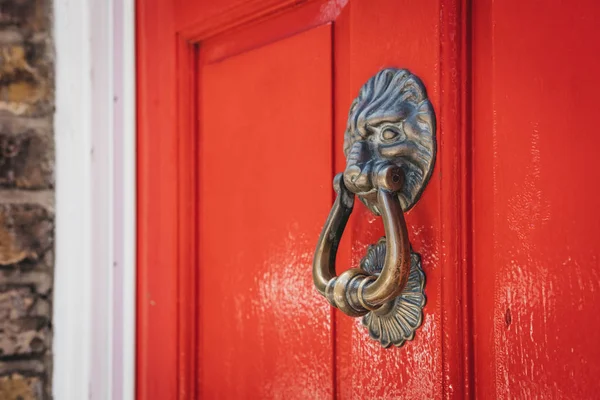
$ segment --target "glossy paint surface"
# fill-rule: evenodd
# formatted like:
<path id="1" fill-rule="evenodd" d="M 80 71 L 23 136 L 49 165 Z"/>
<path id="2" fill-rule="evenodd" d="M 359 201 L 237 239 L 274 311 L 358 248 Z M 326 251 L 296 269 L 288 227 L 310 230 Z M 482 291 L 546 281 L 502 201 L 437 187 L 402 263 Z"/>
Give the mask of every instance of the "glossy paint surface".
<path id="1" fill-rule="evenodd" d="M 199 345 L 199 393 L 202 398 L 280 398 L 290 399 L 327 398 L 332 395 L 332 343 L 329 305 L 314 291 L 310 272 L 315 241 L 331 202 L 331 26 L 325 25 L 216 63 L 200 65 L 200 145 L 198 170 L 200 174 L 198 323 Z"/>
<path id="2" fill-rule="evenodd" d="M 600 42 L 597 27 L 600 11 L 599 2 L 589 0 L 566 3 L 555 1 L 484 1 L 474 2 L 473 19 L 473 103 L 474 263 L 473 288 L 476 385 L 477 398 L 549 398 L 572 399 L 597 398 L 600 385 L 600 342 L 598 338 L 600 299 L 600 232 L 598 138 L 595 129 L 600 81 L 596 72 L 600 69 Z"/>
<path id="3" fill-rule="evenodd" d="M 154 2 L 138 1 L 136 5 L 137 91 L 137 220 L 137 274 L 136 379 L 136 397 L 142 399 L 167 399 L 176 398 L 178 378 L 178 283 L 178 170 L 177 166 L 178 150 L 177 126 L 175 117 L 177 108 L 177 82 L 174 31 L 174 9 L 171 2 Z"/>
<path id="4" fill-rule="evenodd" d="M 139 99 L 138 308 L 138 397 L 145 399 L 188 398 L 343 398 L 347 399 L 414 398 L 596 398 L 600 383 L 600 342 L 597 338 L 600 282 L 599 261 L 600 212 L 597 207 L 599 170 L 594 164 L 598 145 L 593 126 L 598 95 L 599 41 L 596 27 L 600 12 L 597 2 L 406 0 L 223 1 L 151 0 L 138 2 Z M 438 117 L 438 151 L 435 173 L 419 204 L 407 216 L 411 243 L 422 256 L 427 281 L 424 325 L 403 349 L 383 350 L 370 340 L 360 322 L 332 311 L 311 287 L 310 264 L 316 239 L 332 202 L 331 178 L 345 167 L 342 146 L 348 106 L 366 79 L 385 66 L 407 67 L 423 79 Z M 358 203 L 338 253 L 338 272 L 357 265 L 367 245 L 384 233 L 379 221 Z"/>
<path id="5" fill-rule="evenodd" d="M 336 311 L 336 361 L 338 394 L 341 399 L 370 399 L 393 398 L 397 399 L 442 398 L 441 316 L 440 279 L 441 275 L 440 260 L 441 243 L 439 237 L 440 225 L 439 208 L 440 194 L 439 176 L 436 170 L 422 198 L 407 216 L 409 235 L 414 250 L 422 254 L 423 266 L 427 279 L 426 289 L 427 303 L 422 327 L 418 329 L 414 340 L 401 348 L 384 349 L 370 338 L 360 319 L 352 319 Z M 336 21 L 335 51 L 336 95 L 335 109 L 336 121 L 336 170 L 342 171 L 345 166 L 342 143 L 349 105 L 364 82 L 383 66 L 406 67 L 423 80 L 434 107 L 439 111 L 439 4 L 433 1 L 425 2 L 379 0 L 350 2 Z M 347 244 L 345 257 L 338 260 L 338 273 L 358 265 L 369 244 L 375 243 L 383 234 L 383 222 L 357 201 L 344 238 Z M 408 17 L 398 23 L 398 10 Z"/>
<path id="6" fill-rule="evenodd" d="M 373 398 L 459 398 L 469 395 L 469 357 L 464 302 L 465 182 L 463 113 L 462 34 L 462 2 L 447 0 L 421 2 L 382 0 L 247 1 L 215 2 L 154 0 L 160 7 L 154 9 L 146 2 L 141 6 L 141 72 L 140 145 L 140 254 L 138 376 L 138 398 Z M 331 180 L 345 165 L 342 146 L 348 107 L 363 82 L 385 66 L 406 67 L 423 79 L 437 113 L 439 150 L 436 171 L 419 204 L 406 216 L 414 249 L 422 254 L 427 279 L 425 321 L 414 340 L 401 349 L 382 349 L 370 339 L 359 321 L 333 311 L 312 287 L 311 264 L 315 243 L 333 200 Z M 381 222 L 358 204 L 339 251 L 338 272 L 357 265 L 368 244 L 376 242 L 383 232 Z"/>

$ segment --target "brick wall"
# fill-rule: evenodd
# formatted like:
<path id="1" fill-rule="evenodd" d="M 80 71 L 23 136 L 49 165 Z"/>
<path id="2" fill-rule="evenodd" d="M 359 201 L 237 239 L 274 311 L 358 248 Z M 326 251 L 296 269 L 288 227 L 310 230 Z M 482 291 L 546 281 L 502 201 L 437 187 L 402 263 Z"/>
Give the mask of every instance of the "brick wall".
<path id="1" fill-rule="evenodd" d="M 54 188 L 54 158 L 52 120 L 54 103 L 53 50 L 51 34 L 51 0 L 0 0 L 0 399 L 50 399 L 51 354 L 51 311 L 53 274 Z"/>

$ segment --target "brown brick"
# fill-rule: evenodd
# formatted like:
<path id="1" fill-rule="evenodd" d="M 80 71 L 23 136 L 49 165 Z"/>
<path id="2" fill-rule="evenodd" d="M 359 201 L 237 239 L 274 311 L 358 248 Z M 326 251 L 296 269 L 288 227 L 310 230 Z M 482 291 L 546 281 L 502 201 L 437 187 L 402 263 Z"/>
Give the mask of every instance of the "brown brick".
<path id="1" fill-rule="evenodd" d="M 46 253 L 52 249 L 53 243 L 53 227 L 52 216 L 43 206 L 28 204 L 0 204 L 0 267 L 13 266 L 34 266 L 45 259 Z"/>
<path id="2" fill-rule="evenodd" d="M 53 246 L 54 228 L 54 146 L 52 121 L 54 109 L 54 50 L 51 36 L 52 0 L 0 0 L 0 400 L 51 399 L 49 377 L 52 371 L 51 330 L 51 304 L 54 256 Z"/>
<path id="3" fill-rule="evenodd" d="M 47 51 L 45 40 L 0 46 L 0 112 L 8 115 L 33 117 L 47 115 L 53 111 L 53 87 L 51 65 L 52 60 Z"/>
<path id="4" fill-rule="evenodd" d="M 17 373 L 0 377 L 0 399 L 5 400 L 35 400 L 43 398 L 43 383 L 41 378 L 36 376 L 27 377 Z"/>
<path id="5" fill-rule="evenodd" d="M 13 29 L 28 34 L 48 30 L 50 16 L 49 9 L 49 0 L 0 0 L 0 29 Z"/>
<path id="6" fill-rule="evenodd" d="M 0 293 L 0 358 L 22 356 L 42 355 L 49 345 L 49 331 L 50 303 L 27 287 L 18 287 L 16 288 L 5 288 Z"/>
<path id="7" fill-rule="evenodd" d="M 54 154 L 52 137 L 44 134 L 38 134 L 32 131 L 28 131 L 15 135 L 4 134 L 0 131 L 0 187 L 7 187 L 25 189 L 38 189 L 51 188 L 53 185 L 53 164 Z"/>

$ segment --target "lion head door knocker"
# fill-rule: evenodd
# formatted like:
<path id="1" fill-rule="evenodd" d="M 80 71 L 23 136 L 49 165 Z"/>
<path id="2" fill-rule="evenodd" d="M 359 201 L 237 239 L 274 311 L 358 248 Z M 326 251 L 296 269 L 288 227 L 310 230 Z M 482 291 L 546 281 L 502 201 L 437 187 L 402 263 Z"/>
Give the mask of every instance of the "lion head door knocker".
<path id="1" fill-rule="evenodd" d="M 434 111 L 421 80 L 407 70 L 390 68 L 381 71 L 367 81 L 352 104 L 349 113 L 344 145 L 347 164 L 345 171 L 335 177 L 333 183 L 337 196 L 318 241 L 313 264 L 313 277 L 316 288 L 331 304 L 352 317 L 364 316 L 363 323 L 368 329 L 370 336 L 386 347 L 393 345 L 400 347 L 408 340 L 412 340 L 416 329 L 421 325 L 426 298 L 424 293 L 425 277 L 421 267 L 420 255 L 411 250 L 403 212 L 410 210 L 419 199 L 432 173 L 436 150 Z M 386 236 L 369 247 L 358 268 L 351 268 L 336 277 L 335 262 L 337 248 L 354 203 L 354 194 L 375 214 L 382 217 Z"/>

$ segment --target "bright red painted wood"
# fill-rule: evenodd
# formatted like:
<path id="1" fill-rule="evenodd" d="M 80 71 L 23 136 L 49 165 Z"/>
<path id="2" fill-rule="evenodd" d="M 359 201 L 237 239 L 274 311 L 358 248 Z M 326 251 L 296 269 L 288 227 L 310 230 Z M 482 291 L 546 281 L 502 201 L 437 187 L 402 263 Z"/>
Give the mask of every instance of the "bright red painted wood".
<path id="1" fill-rule="evenodd" d="M 311 269 L 314 240 L 318 235 L 331 203 L 331 26 L 322 26 L 220 62 L 200 66 L 202 79 L 199 87 L 201 116 L 199 166 L 200 181 L 199 260 L 199 393 L 202 398 L 284 398 L 289 399 L 326 398 L 332 395 L 332 348 L 328 306 L 313 289 Z"/>
<path id="2" fill-rule="evenodd" d="M 178 227 L 180 223 L 178 216 L 178 165 L 176 161 L 179 155 L 176 131 L 176 82 L 174 9 L 170 1 L 139 1 L 136 8 L 137 22 L 137 125 L 138 129 L 137 150 L 137 262 L 137 314 L 136 367 L 137 397 L 141 399 L 174 399 L 177 392 L 178 328 Z"/>
<path id="3" fill-rule="evenodd" d="M 197 55 L 196 46 L 178 35 L 177 42 L 177 91 L 179 108 L 177 108 L 178 148 L 178 215 L 180 216 L 178 236 L 178 267 L 178 348 L 177 383 L 180 398 L 189 398 L 196 393 L 197 356 L 196 352 L 197 326 L 197 233 L 198 173 L 192 166 L 196 164 L 198 147 L 196 131 L 198 122 L 196 82 L 199 78 L 196 72 Z"/>
<path id="4" fill-rule="evenodd" d="M 597 27 L 600 16 L 600 2 L 589 0 L 572 2 L 546 1 L 473 1 L 473 52 L 474 72 L 473 98 L 474 266 L 474 319 L 477 398 L 540 398 L 585 399 L 597 398 L 600 387 L 600 343 L 598 339 L 600 299 L 600 210 L 598 206 L 600 170 L 596 165 L 599 140 L 595 130 L 600 79 L 597 72 L 600 68 L 600 37 Z"/>
<path id="5" fill-rule="evenodd" d="M 271 16 L 258 24 L 251 24 L 227 31 L 203 41 L 203 51 L 207 62 L 218 61 L 223 59 L 260 46 L 274 42 L 326 23 L 336 19 L 343 8 L 343 5 L 333 4 L 328 0 L 315 0 L 292 11 L 283 12 L 275 17 Z M 195 31 L 191 28 L 189 34 L 194 37 Z"/>
<path id="6" fill-rule="evenodd" d="M 248 85 L 247 74 L 253 72 L 264 78 L 265 71 L 260 68 L 261 63 L 268 62 L 260 52 L 275 47 L 287 57 L 277 57 L 277 63 L 313 55 L 316 48 L 332 43 L 331 37 L 303 44 L 295 49 L 286 48 L 286 43 L 293 43 L 311 32 L 299 33 L 327 21 L 334 20 L 335 39 L 333 52 L 337 64 L 332 71 L 331 59 L 315 64 L 330 81 L 329 85 L 317 80 L 321 84 L 315 94 L 322 96 L 331 88 L 331 80 L 335 80 L 335 102 L 326 101 L 317 108 L 311 100 L 302 104 L 302 98 L 291 97 L 297 106 L 308 107 L 303 124 L 314 124 L 313 118 L 333 108 L 335 110 L 335 139 L 331 135 L 331 119 L 329 116 L 328 128 L 312 132 L 313 137 L 330 147 L 333 139 L 336 145 L 336 170 L 341 170 L 340 141 L 348 104 L 366 78 L 384 65 L 408 66 L 423 77 L 430 90 L 434 103 L 439 102 L 435 90 L 439 90 L 441 78 L 451 75 L 450 68 L 456 69 L 456 60 L 449 56 L 445 60 L 443 47 L 445 44 L 444 34 L 455 37 L 454 20 L 440 19 L 429 12 L 439 13 L 441 6 L 437 2 L 429 4 L 426 9 L 415 7 L 413 21 L 403 28 L 394 18 L 411 10 L 411 3 L 396 4 L 379 0 L 371 5 L 368 2 L 313 2 L 292 9 L 293 2 L 279 2 L 288 12 L 277 11 L 275 1 L 241 3 L 230 8 L 201 2 L 180 2 L 174 10 L 176 27 L 173 29 L 168 24 L 155 24 L 153 32 L 149 32 L 151 19 L 143 13 L 141 19 L 146 19 L 146 25 L 140 24 L 144 35 L 162 36 L 162 42 L 174 41 L 153 54 L 147 45 L 140 46 L 141 69 L 156 80 L 142 79 L 148 93 L 142 91 L 141 96 L 166 92 L 167 96 L 159 101 L 169 101 L 172 91 L 177 90 L 179 122 L 166 120 L 173 104 L 154 113 L 145 112 L 142 106 L 139 141 L 147 146 L 140 148 L 147 158 L 151 148 L 154 152 L 152 158 L 160 158 L 161 142 L 150 135 L 154 131 L 152 122 L 160 122 L 167 132 L 178 133 L 176 142 L 172 135 L 168 139 L 178 148 L 177 179 L 151 181 L 152 171 L 157 171 L 148 161 L 143 166 L 140 205 L 151 189 L 171 200 L 179 223 L 177 260 L 172 260 L 174 268 L 168 272 L 155 268 L 148 258 L 140 258 L 141 283 L 144 279 L 156 286 L 174 281 L 179 295 L 164 293 L 160 303 L 166 306 L 179 301 L 178 318 L 165 318 L 165 329 L 153 321 L 150 310 L 157 304 L 145 301 L 140 293 L 140 336 L 149 338 L 145 343 L 142 339 L 138 350 L 140 363 L 138 385 L 140 398 L 170 398 L 177 392 L 181 398 L 191 398 L 195 385 L 188 378 L 195 369 L 195 363 L 188 357 L 196 345 L 188 340 L 197 327 L 199 335 L 199 376 L 204 378 L 200 380 L 199 393 L 215 393 L 223 389 L 232 396 L 261 392 L 265 397 L 277 397 L 281 393 L 319 398 L 332 396 L 337 387 L 340 397 L 379 397 L 396 393 L 398 396 L 443 395 L 463 393 L 459 386 L 463 369 L 450 367 L 462 361 L 462 351 L 455 351 L 451 345 L 444 352 L 441 328 L 446 314 L 454 305 L 444 309 L 435 293 L 440 290 L 442 270 L 453 274 L 456 268 L 462 268 L 457 252 L 442 253 L 442 265 L 437 271 L 428 271 L 429 328 L 422 330 L 429 340 L 416 341 L 412 352 L 395 350 L 385 352 L 379 349 L 372 351 L 374 345 L 365 339 L 365 331 L 353 328 L 346 316 L 338 316 L 337 326 L 327 325 L 328 311 L 312 323 L 318 323 L 320 329 L 313 332 L 310 329 L 290 328 L 293 324 L 281 324 L 281 334 L 270 335 L 286 345 L 287 336 L 300 334 L 304 340 L 308 334 L 309 340 L 291 343 L 303 351 L 286 351 L 283 366 L 275 362 L 283 351 L 271 354 L 268 348 L 247 348 L 236 336 L 209 329 L 212 319 L 229 326 L 245 325 L 243 318 L 228 319 L 225 312 L 217 313 L 210 305 L 210 300 L 227 295 L 227 286 L 213 293 L 205 274 L 215 274 L 212 280 L 218 282 L 222 271 L 205 268 L 202 261 L 199 266 L 198 310 L 201 315 L 198 326 L 185 318 L 194 316 L 195 304 L 190 304 L 190 292 L 195 286 L 188 283 L 195 276 L 195 253 L 190 253 L 187 243 L 194 237 L 193 221 L 194 208 L 190 208 L 196 192 L 187 188 L 193 175 L 194 119 L 187 123 L 188 110 L 193 109 L 194 99 L 190 98 L 190 82 L 194 80 L 185 72 L 191 68 L 189 61 L 195 47 L 182 42 L 176 49 L 178 33 L 184 40 L 200 41 L 203 49 L 201 63 L 223 59 L 224 61 L 199 69 L 201 84 L 198 91 L 201 94 L 199 117 L 204 125 L 200 133 L 203 141 L 212 117 L 226 121 L 233 134 L 241 129 L 236 124 L 252 121 L 254 114 L 243 114 L 245 107 L 252 111 L 254 103 L 243 102 L 236 108 L 224 98 L 220 107 L 216 96 L 207 95 L 206 89 L 219 94 L 225 86 Z M 201 207 L 207 207 L 202 199 L 221 205 L 232 201 L 231 215 L 222 216 L 210 207 L 211 212 L 201 212 L 198 229 L 212 231 L 222 230 L 224 217 L 240 229 L 242 249 L 247 248 L 244 253 L 256 253 L 249 258 L 245 279 L 252 275 L 251 272 L 267 267 L 265 249 L 255 242 L 260 238 L 271 239 L 271 234 L 280 240 L 281 232 L 290 228 L 282 224 L 278 232 L 268 231 L 257 213 L 237 214 L 247 205 L 234 196 L 230 198 L 217 193 L 199 197 Z M 285 220 L 300 219 L 304 225 L 313 220 L 312 233 L 291 246 L 297 250 L 305 249 L 303 254 L 311 255 L 313 246 L 331 201 L 331 183 L 334 167 L 330 161 L 319 190 L 328 195 L 320 212 L 307 208 L 305 214 L 298 214 L 308 204 L 317 200 L 303 198 L 296 192 L 293 197 L 299 205 L 286 211 L 292 213 Z M 414 241 L 416 248 L 424 243 L 435 257 L 440 238 L 447 238 L 454 231 L 448 228 L 445 232 L 434 216 L 447 208 L 439 203 L 439 188 L 427 189 L 432 197 L 421 218 L 415 210 L 408 219 L 414 228 L 420 218 L 427 220 L 433 210 L 433 225 L 418 232 L 422 239 Z M 295 274 L 301 279 L 303 291 L 289 301 L 295 301 L 305 293 L 310 293 L 310 301 L 321 313 L 327 309 L 322 299 L 315 295 L 310 283 L 310 257 L 303 259 L 302 267 L 296 265 Z M 177 351 L 174 360 L 165 358 L 159 362 L 148 345 L 152 341 L 166 340 L 170 344 L 174 338 Z M 346 255 L 351 248 L 354 262 L 362 255 L 363 246 L 370 234 L 374 237 L 381 232 L 377 227 L 372 233 L 362 233 L 358 224 L 354 236 L 363 241 L 347 243 L 352 235 L 347 235 L 345 246 Z M 218 183 L 218 175 L 207 172 L 211 159 L 218 167 L 236 169 L 219 158 L 201 157 L 200 174 L 208 174 L 200 180 L 201 185 Z M 440 151 L 453 155 L 461 142 L 456 140 L 460 126 L 453 122 L 446 136 L 447 150 Z M 148 249 L 149 240 L 144 232 L 140 237 L 140 253 L 159 252 L 164 257 L 173 257 L 170 247 Z M 159 227 L 165 223 L 149 211 L 159 211 L 159 202 L 147 207 L 146 214 L 140 213 L 148 221 L 148 226 Z M 201 250 L 207 246 L 201 246 L 200 260 L 210 256 L 219 259 L 218 246 L 222 245 L 217 235 L 200 235 L 200 240 L 216 240 L 213 254 Z M 305 379 L 285 380 L 291 376 L 313 376 L 321 392 L 315 389 L 307 396 Z M 429 360 L 421 365 L 423 375 L 412 375 L 403 366 L 407 362 Z M 248 323 L 248 327 L 255 331 L 254 338 L 270 326 L 256 319 Z M 263 87 L 269 93 L 279 90 L 280 102 L 274 102 L 274 107 L 293 94 L 283 88 Z M 242 261 L 232 258 L 236 253 L 232 251 L 224 251 L 222 256 L 231 268 Z M 233 139 L 233 136 L 210 135 L 209 138 L 218 141 L 210 149 Z M 256 104 L 270 104 L 256 89 L 245 96 L 257 98 Z M 178 59 L 177 77 L 161 69 Z M 222 363 L 225 350 L 242 356 L 233 358 L 235 363 Z M 442 3 L 448 15 L 455 16 L 457 7 L 453 2 Z M 253 202 L 264 198 L 257 207 L 271 200 L 273 193 L 259 193 Z M 316 354 L 313 358 L 321 363 L 297 362 L 290 353 L 300 358 Z M 247 129 L 251 137 L 270 134 L 268 129 Z M 446 297 L 460 297 L 460 289 L 448 286 Z M 380 23 L 388 28 L 387 34 L 366 28 Z M 272 293 L 288 292 L 287 285 L 271 285 Z M 167 371 L 169 377 L 175 374 L 175 380 L 148 379 Z M 248 28 L 235 28 L 236 24 L 245 24 L 254 18 L 261 18 L 264 22 L 248 24 Z M 442 192 L 446 200 L 457 202 L 455 191 Z M 325 334 L 325 342 L 310 345 L 310 338 Z M 444 24 L 440 37 L 429 35 L 430 30 L 439 29 L 439 24 Z M 459 85 L 453 79 L 444 87 L 451 92 Z M 247 166 L 264 172 L 255 159 Z M 311 80 L 295 82 L 303 91 Z M 260 309 L 258 315 L 272 315 L 274 310 Z M 232 114 L 243 113 L 242 121 L 228 118 Z M 239 291 L 250 290 L 242 281 L 237 283 Z M 159 230 L 147 236 L 160 238 L 165 232 Z M 448 69 L 440 72 L 440 59 L 444 59 Z M 221 387 L 228 372 L 231 385 Z M 292 71 L 306 73 L 297 69 L 296 63 L 287 67 Z M 313 152 L 298 153 L 298 157 L 314 156 Z M 419 52 L 428 49 L 430 56 L 422 58 Z M 235 58 L 225 58 L 244 50 L 247 52 Z M 213 125 L 211 129 L 221 133 L 223 126 Z M 282 191 L 273 184 L 269 189 L 278 194 Z M 171 335 L 167 329 L 177 328 L 178 335 Z M 227 75 L 220 71 L 233 63 Z M 285 222 L 275 220 L 270 225 L 275 227 Z M 254 368 L 258 360 L 267 368 Z M 331 347 L 330 337 L 338 342 L 335 348 Z M 256 47 L 273 41 L 267 47 L 254 50 Z M 179 187 L 176 196 L 168 188 Z M 231 308 L 231 302 L 215 307 Z M 337 367 L 333 371 L 331 362 L 336 359 Z M 244 225 L 241 223 L 249 218 L 253 223 Z M 399 386 L 407 385 L 407 390 L 400 392 Z M 201 143 L 200 152 L 209 151 Z M 320 381 L 328 377 L 329 386 Z M 461 337 L 449 332 L 446 337 Z M 282 40 L 285 36 L 296 35 L 291 39 Z M 447 181 L 451 185 L 456 181 L 451 177 Z M 178 385 L 178 390 L 171 386 L 170 381 Z M 230 75 L 240 81 L 230 82 Z M 278 181 L 284 182 L 280 175 L 275 175 Z M 365 218 L 364 212 L 354 220 Z M 248 230 L 254 230 L 254 235 L 248 236 Z M 214 107 L 207 115 L 206 107 Z M 267 385 L 276 381 L 280 386 Z M 205 215 L 214 219 L 206 222 Z M 353 382 L 361 382 L 352 389 Z M 276 317 L 272 326 L 278 326 Z M 329 100 L 332 94 L 322 97 Z M 305 184 L 315 184 L 310 179 Z M 228 345 L 219 347 L 221 341 Z M 300 148 L 304 141 L 293 148 Z M 288 359 L 294 364 L 285 364 Z M 205 75 L 211 73 L 211 80 Z M 338 16 L 345 6 L 342 16 Z M 231 145 L 223 147 L 234 149 Z M 336 348 L 338 357 L 334 358 Z"/>
<path id="7" fill-rule="evenodd" d="M 464 288 L 458 272 L 467 269 L 463 261 L 464 231 L 464 210 L 460 207 L 465 183 L 458 178 L 466 167 L 456 155 L 464 143 L 464 129 L 460 103 L 464 90 L 459 69 L 464 61 L 462 42 L 462 2 L 380 1 L 352 1 L 336 21 L 336 68 L 336 170 L 344 169 L 342 144 L 347 112 L 350 102 L 366 79 L 384 65 L 408 67 L 424 80 L 437 113 L 439 142 L 438 166 L 424 197 L 407 218 L 412 244 L 423 256 L 423 264 L 427 277 L 426 291 L 428 300 L 424 325 L 418 332 L 415 340 L 401 349 L 382 349 L 368 338 L 361 324 L 342 315 L 337 316 L 337 347 L 338 391 L 341 398 L 427 398 L 460 397 L 468 395 L 468 351 L 463 323 L 465 304 L 455 301 L 463 296 Z M 351 242 L 351 256 L 337 266 L 340 271 L 358 263 L 368 244 L 376 241 L 383 233 L 381 221 L 374 218 L 359 203 L 350 222 L 351 236 L 345 243 Z M 439 175 L 440 164 L 449 174 Z M 400 9 L 404 17 L 398 22 Z"/>
<path id="8" fill-rule="evenodd" d="M 139 3 L 140 181 L 138 397 L 146 399 L 213 397 L 379 398 L 393 396 L 400 398 L 457 398 L 469 395 L 469 357 L 464 276 L 467 234 L 465 162 L 464 87 L 464 9 L 454 0 L 420 2 L 381 0 L 295 2 L 273 0 L 216 2 L 183 0 L 149 0 Z M 424 78 L 438 115 L 440 146 L 437 169 L 422 201 L 408 216 L 414 248 L 423 254 L 428 296 L 425 325 L 404 349 L 380 350 L 368 339 L 359 322 L 330 312 L 323 299 L 316 295 L 310 279 L 310 262 L 318 234 L 332 201 L 331 178 L 344 167 L 341 146 L 348 106 L 364 81 L 383 66 L 406 66 Z M 358 263 L 367 243 L 376 240 L 383 230 L 359 205 L 340 250 L 339 269 Z M 270 154 L 284 147 L 298 151 L 285 159 L 251 158 L 257 137 L 272 139 L 257 150 Z M 232 187 L 242 186 L 249 195 L 239 195 L 218 185 L 233 184 L 223 177 L 239 170 L 254 173 L 240 176 Z M 270 307 L 276 296 L 284 296 L 284 306 L 299 301 L 304 309 Z M 252 184 L 254 174 L 272 183 L 260 191 Z M 240 166 L 220 154 L 228 150 L 244 159 Z M 232 235 L 239 247 L 224 240 L 227 224 L 234 227 Z M 192 244 L 199 230 L 200 251 Z M 241 271 L 241 275 L 224 274 L 223 269 Z M 299 285 L 296 293 L 291 291 L 289 281 Z M 333 27 L 316 27 L 332 20 Z M 272 169 L 274 162 L 287 168 Z M 265 123 L 280 118 L 278 125 Z M 199 60 L 194 49 L 201 47 Z M 228 268 L 212 267 L 221 263 Z"/>
<path id="9" fill-rule="evenodd" d="M 424 255 L 423 263 L 427 276 L 427 297 L 426 320 L 415 341 L 400 349 L 382 350 L 367 338 L 360 324 L 341 315 L 337 317 L 338 331 L 337 359 L 339 393 L 343 398 L 421 398 L 460 397 L 468 395 L 468 352 L 463 323 L 464 303 L 456 302 L 465 292 L 457 271 L 465 270 L 462 251 L 466 237 L 462 237 L 464 212 L 461 207 L 464 183 L 458 179 L 465 167 L 456 155 L 464 140 L 460 98 L 464 92 L 457 72 L 464 61 L 461 38 L 462 2 L 420 2 L 376 1 L 372 2 L 351 2 L 336 22 L 336 95 L 337 170 L 344 169 L 344 162 L 341 150 L 347 109 L 361 84 L 375 71 L 385 65 L 406 66 L 423 78 L 438 114 L 439 142 L 445 144 L 439 150 L 438 163 L 450 172 L 441 179 L 435 173 L 422 201 L 408 216 L 413 246 Z M 343 270 L 350 264 L 356 265 L 364 253 L 365 246 L 375 241 L 383 232 L 380 221 L 375 221 L 360 204 L 353 219 L 352 256 L 338 267 Z M 398 14 L 411 16 L 397 23 Z M 386 29 L 371 29 L 375 22 Z"/>
<path id="10" fill-rule="evenodd" d="M 139 399 L 160 399 L 206 397 L 411 398 L 595 398 L 600 387 L 600 345 L 594 332 L 598 329 L 600 212 L 597 207 L 599 169 L 592 164 L 597 141 L 591 132 L 597 95 L 600 41 L 595 28 L 600 8 L 593 0 L 566 3 L 557 1 L 357 0 L 350 1 L 230 0 L 217 2 L 186 0 L 138 1 L 138 309 L 137 378 Z M 331 177 L 345 167 L 341 150 L 348 106 L 361 84 L 379 68 L 390 65 L 408 67 L 423 78 L 437 113 L 439 154 L 431 183 L 417 207 L 407 215 L 413 248 L 422 253 L 428 300 L 425 323 L 414 340 L 402 349 L 381 350 L 368 339 L 358 320 L 331 313 L 310 286 L 310 255 L 331 201 Z M 340 270 L 356 265 L 366 245 L 382 234 L 381 226 L 358 204 L 337 258 Z M 224 175 L 215 172 L 248 171 L 271 183 L 263 192 L 252 186 L 251 176 L 242 174 L 234 183 L 253 195 L 238 195 L 235 189 L 215 191 Z M 270 139 L 260 152 L 291 148 L 299 150 L 286 159 L 251 158 L 257 138 Z M 299 300 L 307 309 L 273 307 L 275 296 L 284 296 L 286 306 Z M 247 156 L 240 165 L 218 156 L 224 151 Z M 208 267 L 222 262 L 230 271 L 244 266 L 239 276 Z M 239 247 L 221 239 L 227 226 L 234 226 L 232 235 Z M 292 132 L 306 132 L 299 143 Z M 276 127 L 264 122 L 281 119 Z M 270 162 L 287 167 L 272 169 Z"/>
<path id="11" fill-rule="evenodd" d="M 417 333 L 414 341 L 401 348 L 382 349 L 378 343 L 370 339 L 359 319 L 352 319 L 337 313 L 337 351 L 338 390 L 340 398 L 357 399 L 405 398 L 441 398 L 443 390 L 441 315 L 442 311 L 440 281 L 442 270 L 439 266 L 440 260 L 439 178 L 437 169 L 422 199 L 409 214 L 407 220 L 413 248 L 423 254 L 423 267 L 427 277 L 427 303 L 423 325 Z M 353 2 L 348 3 L 349 10 L 338 21 L 345 25 L 336 34 L 336 42 L 348 47 L 336 62 L 336 71 L 348 80 L 336 79 L 336 86 L 348 85 L 347 98 L 336 98 L 336 113 L 340 120 L 335 134 L 343 135 L 349 104 L 362 85 L 372 74 L 383 66 L 406 67 L 423 79 L 434 107 L 439 110 L 439 6 L 437 2 L 419 2 L 388 0 Z M 380 218 L 374 218 L 362 204 L 358 203 L 351 218 L 346 238 L 351 244 L 351 257 L 338 264 L 338 272 L 358 264 L 369 244 L 374 243 L 383 235 L 383 226 Z M 343 170 L 342 145 L 337 146 L 338 170 Z M 398 13 L 401 9 L 405 18 L 398 24 Z"/>

